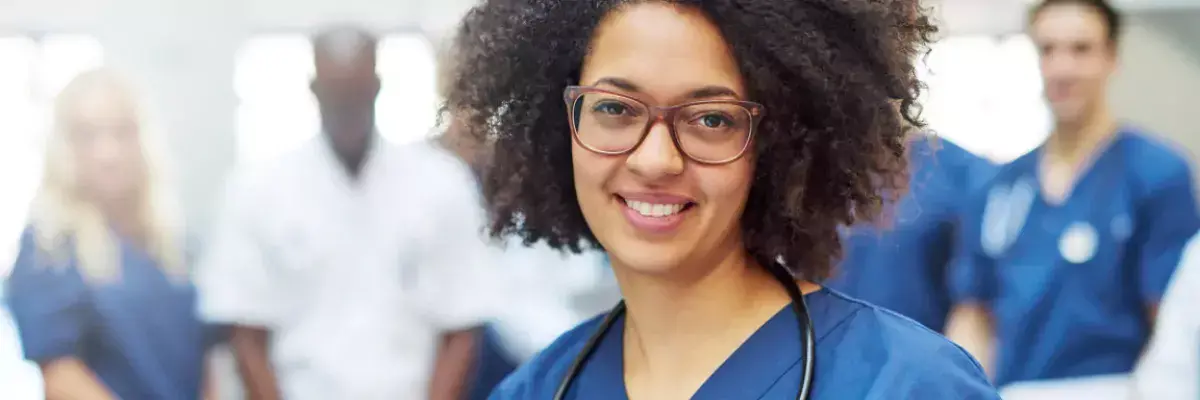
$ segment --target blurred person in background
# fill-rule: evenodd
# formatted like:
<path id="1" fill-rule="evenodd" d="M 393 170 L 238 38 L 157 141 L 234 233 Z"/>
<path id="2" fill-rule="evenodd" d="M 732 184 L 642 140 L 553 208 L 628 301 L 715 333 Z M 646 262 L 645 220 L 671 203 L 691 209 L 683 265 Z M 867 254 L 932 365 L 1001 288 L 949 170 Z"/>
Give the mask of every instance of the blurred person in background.
<path id="1" fill-rule="evenodd" d="M 1200 304 L 1200 233 L 1192 238 L 1162 300 L 1151 341 L 1134 374 L 1134 397 L 1141 400 L 1178 399 L 1188 400 L 1200 398 L 1200 314 L 1196 311 Z"/>
<path id="2" fill-rule="evenodd" d="M 1104 0 L 1047 0 L 1035 6 L 1030 15 L 1030 34 L 1039 51 L 1046 98 L 1055 118 L 1055 127 L 1046 144 L 1004 167 L 970 208 L 953 277 L 957 306 L 947 334 L 970 350 L 993 375 L 998 387 L 1030 381 L 1109 376 L 1121 377 L 1131 371 L 1149 338 L 1159 301 L 1179 260 L 1185 244 L 1200 226 L 1188 162 L 1168 145 L 1117 121 L 1106 102 L 1108 81 L 1116 67 L 1122 16 Z"/>
<path id="3" fill-rule="evenodd" d="M 21 238 L 19 253 L 7 284 L 7 300 L 19 330 L 25 357 L 41 365 L 47 399 L 200 399 L 213 388 L 205 384 L 207 347 L 215 337 L 195 316 L 196 294 L 189 280 L 176 213 L 158 175 L 150 136 L 131 86 L 111 71 L 99 70 L 83 73 L 67 85 L 54 103 L 53 122 L 46 148 L 44 176 L 32 205 L 29 226 Z"/>
<path id="4" fill-rule="evenodd" d="M 340 26 L 318 34 L 314 40 L 316 76 L 311 85 L 320 107 L 323 133 L 294 151 L 257 168 L 241 171 L 230 181 L 218 227 L 199 269 L 203 313 L 213 321 L 233 326 L 230 341 L 250 399 L 460 399 L 474 353 L 474 328 L 486 318 L 492 297 L 480 285 L 489 279 L 477 273 L 493 258 L 481 234 L 482 213 L 470 174 L 451 154 L 430 151 L 427 143 L 403 147 L 390 146 L 375 130 L 375 100 L 381 85 L 375 69 L 376 39 L 369 32 Z"/>
<path id="5" fill-rule="evenodd" d="M 907 155 L 910 175 L 906 194 L 899 202 L 885 229 L 874 226 L 852 226 L 841 230 L 845 252 L 837 270 L 824 285 L 854 297 L 897 312 L 939 332 L 943 330 L 951 305 L 947 280 L 948 266 L 954 250 L 954 241 L 961 224 L 961 214 L 971 192 L 982 186 L 995 171 L 994 165 L 951 142 L 936 137 L 927 132 L 912 134 L 908 141 Z M 919 1 L 910 2 L 910 19 L 920 16 Z"/>
<path id="6" fill-rule="evenodd" d="M 844 238 L 845 256 L 827 286 L 852 296 L 900 313 L 938 332 L 943 331 L 951 306 L 947 276 L 963 209 L 971 193 L 984 185 L 994 171 L 994 165 L 949 141 L 927 134 L 917 134 L 910 142 L 908 152 L 911 174 L 908 194 L 898 203 L 892 225 L 882 229 L 871 226 L 853 226 Z"/>

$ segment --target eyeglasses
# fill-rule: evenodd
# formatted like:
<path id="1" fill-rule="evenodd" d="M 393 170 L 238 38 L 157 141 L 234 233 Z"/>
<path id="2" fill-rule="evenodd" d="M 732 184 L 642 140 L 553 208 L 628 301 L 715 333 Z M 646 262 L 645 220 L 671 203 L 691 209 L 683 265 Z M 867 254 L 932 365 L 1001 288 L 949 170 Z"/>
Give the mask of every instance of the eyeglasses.
<path id="1" fill-rule="evenodd" d="M 661 121 L 668 124 L 674 145 L 687 158 L 703 164 L 723 164 L 735 161 L 743 155 L 749 147 L 754 131 L 765 110 L 763 106 L 753 102 L 729 100 L 696 101 L 669 107 L 656 107 L 631 97 L 592 87 L 568 86 L 563 93 L 570 118 L 572 133 L 578 143 L 592 152 L 609 155 L 622 155 L 633 151 L 644 141 L 653 125 Z"/>

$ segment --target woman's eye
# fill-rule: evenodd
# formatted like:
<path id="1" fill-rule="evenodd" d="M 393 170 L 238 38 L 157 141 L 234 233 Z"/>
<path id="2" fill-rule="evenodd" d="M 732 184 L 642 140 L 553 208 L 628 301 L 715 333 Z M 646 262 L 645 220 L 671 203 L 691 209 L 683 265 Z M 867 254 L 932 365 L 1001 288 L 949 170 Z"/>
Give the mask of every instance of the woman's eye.
<path id="1" fill-rule="evenodd" d="M 696 121 L 701 125 L 708 128 L 718 128 L 730 125 L 730 123 L 728 119 L 722 116 L 714 114 L 710 114 L 699 117 Z"/>
<path id="2" fill-rule="evenodd" d="M 603 102 L 605 103 L 600 103 L 594 106 L 594 110 L 605 114 L 612 115 L 621 115 L 626 113 L 627 109 L 625 105 L 619 103 L 613 102 Z"/>

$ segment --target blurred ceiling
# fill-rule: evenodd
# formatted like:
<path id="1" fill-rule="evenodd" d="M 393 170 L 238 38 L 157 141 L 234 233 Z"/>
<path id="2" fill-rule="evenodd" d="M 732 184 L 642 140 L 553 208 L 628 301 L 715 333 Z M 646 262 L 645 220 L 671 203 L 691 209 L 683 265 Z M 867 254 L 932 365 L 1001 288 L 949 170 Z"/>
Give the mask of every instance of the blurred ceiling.
<path id="1" fill-rule="evenodd" d="M 0 30 L 85 30 L 117 20 L 161 20 L 165 29 L 175 26 L 171 21 L 186 23 L 196 19 L 210 25 L 224 21 L 254 30 L 306 29 L 331 23 L 354 21 L 380 29 L 421 29 L 434 32 L 447 30 L 475 0 L 0 0 Z M 1024 23 L 1025 11 L 1035 0 L 922 0 L 936 10 L 944 31 L 951 34 L 1000 34 L 1020 31 Z M 1200 23 L 1200 0 L 1112 0 L 1119 6 L 1132 13 L 1152 15 L 1153 21 L 1166 23 L 1193 42 L 1200 42 L 1200 35 L 1194 35 Z"/>
<path id="2" fill-rule="evenodd" d="M 1037 0 L 921 0 L 934 9 L 944 31 L 953 34 L 1000 34 L 1018 32 L 1023 29 L 1028 8 Z M 1143 14 L 1153 15 L 1156 23 L 1159 16 L 1168 16 L 1163 21 L 1195 33 L 1195 29 L 1200 29 L 1200 0 L 1110 0 L 1116 5 L 1137 19 Z M 1189 40 L 1200 43 L 1200 35 L 1191 35 Z"/>

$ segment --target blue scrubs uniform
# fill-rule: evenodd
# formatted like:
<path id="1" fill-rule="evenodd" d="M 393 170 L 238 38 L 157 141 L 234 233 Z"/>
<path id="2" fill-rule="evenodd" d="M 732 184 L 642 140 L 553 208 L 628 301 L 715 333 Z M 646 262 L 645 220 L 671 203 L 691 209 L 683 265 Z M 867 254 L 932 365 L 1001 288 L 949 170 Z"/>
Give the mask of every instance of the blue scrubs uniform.
<path id="1" fill-rule="evenodd" d="M 1188 163 L 1165 145 L 1133 131 L 1119 132 L 1079 178 L 1073 191 L 1061 204 L 1052 204 L 1043 199 L 1037 174 L 1040 149 L 1005 166 L 978 201 L 964 226 L 961 252 L 952 268 L 953 286 L 957 300 L 982 305 L 992 312 L 998 344 L 996 378 L 998 387 L 1012 382 L 1125 373 L 1131 371 L 1150 335 L 1148 307 L 1158 303 L 1187 243 L 1200 227 Z"/>
<path id="2" fill-rule="evenodd" d="M 942 331 L 951 306 L 951 297 L 947 286 L 948 266 L 955 248 L 953 243 L 963 207 L 970 198 L 970 193 L 980 188 L 990 179 L 996 168 L 989 162 L 946 140 L 927 137 L 911 144 L 909 152 L 912 171 L 909 192 L 898 204 L 893 226 L 881 230 L 873 226 L 854 227 L 844 236 L 845 256 L 834 276 L 825 285 L 848 295 L 900 313 L 936 331 Z"/>
<path id="3" fill-rule="evenodd" d="M 806 296 L 816 335 L 816 354 L 812 400 L 912 399 L 999 400 L 998 395 L 987 381 L 980 367 L 966 352 L 939 335 L 895 313 L 849 298 L 829 289 L 822 289 Z M 753 399 L 772 400 L 793 400 L 799 390 L 802 377 L 802 335 L 794 313 L 789 305 L 768 321 L 725 361 L 692 398 L 699 400 Z M 599 317 L 586 322 L 565 334 L 531 361 L 509 376 L 491 396 L 491 400 L 550 400 L 571 365 L 603 318 Z M 623 376 L 623 316 L 603 338 L 572 384 L 566 399 L 627 400 Z"/>
<path id="4" fill-rule="evenodd" d="M 191 285 L 170 280 L 147 254 L 126 242 L 121 242 L 120 251 L 122 264 L 119 278 L 112 282 L 86 283 L 71 258 L 59 264 L 37 248 L 32 230 L 27 230 L 21 240 L 19 254 L 7 283 L 7 300 L 19 331 L 25 358 L 42 363 L 65 357 L 76 357 L 91 369 L 105 386 L 121 399 L 198 399 L 201 393 L 207 345 L 215 341 L 217 332 L 204 327 L 196 316 L 195 291 Z"/>

